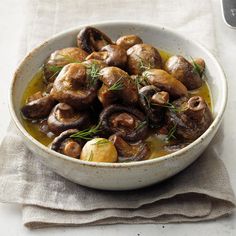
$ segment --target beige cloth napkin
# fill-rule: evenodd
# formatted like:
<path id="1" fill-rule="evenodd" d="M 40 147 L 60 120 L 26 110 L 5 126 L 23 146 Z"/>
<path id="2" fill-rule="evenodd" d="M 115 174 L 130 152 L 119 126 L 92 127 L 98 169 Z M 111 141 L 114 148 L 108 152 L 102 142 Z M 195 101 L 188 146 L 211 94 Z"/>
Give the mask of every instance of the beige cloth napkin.
<path id="1" fill-rule="evenodd" d="M 3 141 L 0 151 L 0 201 L 23 204 L 23 222 L 27 227 L 34 228 L 61 225 L 94 225 L 124 223 L 128 224 L 137 223 L 161 223 L 198 221 L 214 219 L 231 213 L 235 205 L 235 197 L 230 185 L 229 179 L 224 165 L 214 150 L 214 145 L 218 145 L 221 141 L 221 135 L 217 136 L 205 153 L 187 169 L 170 179 L 159 184 L 140 190 L 120 192 L 102 191 L 87 188 L 73 183 L 54 173 L 37 160 L 37 155 L 33 155 L 24 145 L 15 127 L 11 123 L 8 134 Z M 156 23 L 160 25 L 170 26 L 191 37 L 199 40 L 210 48 L 215 50 L 211 8 L 210 3 L 205 1 L 183 0 L 177 2 L 170 0 L 148 1 L 133 0 L 129 1 L 76 1 L 72 0 L 66 1 L 36 1 L 28 1 L 26 14 L 28 23 L 24 33 L 20 55 L 24 54 L 39 42 L 61 30 L 84 23 L 95 22 L 101 20 L 135 20 Z"/>

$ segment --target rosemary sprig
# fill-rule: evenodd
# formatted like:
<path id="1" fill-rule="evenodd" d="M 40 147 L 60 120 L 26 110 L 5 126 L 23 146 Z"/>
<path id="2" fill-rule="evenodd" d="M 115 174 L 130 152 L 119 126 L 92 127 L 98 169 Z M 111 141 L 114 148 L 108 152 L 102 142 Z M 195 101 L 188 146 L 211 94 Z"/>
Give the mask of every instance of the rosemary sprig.
<path id="1" fill-rule="evenodd" d="M 143 59 L 142 57 L 141 59 L 141 57 L 137 55 L 137 56 L 139 59 L 139 68 L 142 70 L 147 70 L 151 68 L 151 65 L 148 61 L 148 65 Z"/>
<path id="2" fill-rule="evenodd" d="M 193 71 L 198 74 L 199 74 L 199 75 L 201 78 L 203 74 L 203 70 L 202 70 L 200 65 L 194 61 L 195 60 L 191 57 L 193 67 Z"/>
<path id="3" fill-rule="evenodd" d="M 100 140 L 98 140 L 98 141 L 92 144 L 93 145 L 101 145 L 109 143 L 111 141 L 104 139 Z"/>
<path id="4" fill-rule="evenodd" d="M 124 79 L 122 77 L 118 79 L 113 85 L 108 88 L 108 91 L 115 91 L 122 90 L 124 86 L 122 79 Z"/>
<path id="5" fill-rule="evenodd" d="M 151 104 L 149 99 L 148 98 L 145 94 L 141 94 L 141 95 L 145 101 L 145 102 L 149 109 L 150 107 L 151 109 Z"/>
<path id="6" fill-rule="evenodd" d="M 142 129 L 147 123 L 146 119 L 145 121 L 140 122 L 136 128 L 135 129 L 136 131 Z"/>
<path id="7" fill-rule="evenodd" d="M 72 138 L 82 140 L 80 139 L 87 140 L 91 140 L 93 137 L 95 135 L 102 130 L 99 129 L 99 123 L 97 126 L 93 126 L 90 128 L 80 131 L 79 131 L 76 133 L 71 135 L 70 137 Z"/>
<path id="8" fill-rule="evenodd" d="M 137 76 L 135 79 L 135 83 L 137 87 L 137 88 L 141 88 L 139 87 L 149 85 L 147 78 L 144 74 L 143 76 Z"/>
<path id="9" fill-rule="evenodd" d="M 175 125 L 169 130 L 169 133 L 168 133 L 166 138 L 165 139 L 166 141 L 170 141 L 172 139 L 176 139 L 175 133 L 177 128 L 177 124 L 173 124 Z"/>
<path id="10" fill-rule="evenodd" d="M 58 72 L 58 73 L 62 70 L 63 66 L 50 65 L 49 67 L 48 65 L 48 70 L 50 70 L 50 71 L 55 73 Z"/>
<path id="11" fill-rule="evenodd" d="M 96 63 L 92 63 L 92 64 L 87 66 L 87 73 L 89 80 L 88 86 L 89 84 L 89 86 L 93 86 L 95 85 L 97 81 L 100 76 L 100 68 Z"/>
<path id="12" fill-rule="evenodd" d="M 169 102 L 166 103 L 162 105 L 157 104 L 153 103 L 151 105 L 155 106 L 159 106 L 164 107 L 168 109 L 173 112 L 178 113 L 182 111 L 182 109 L 180 108 L 178 108 L 173 104 Z"/>

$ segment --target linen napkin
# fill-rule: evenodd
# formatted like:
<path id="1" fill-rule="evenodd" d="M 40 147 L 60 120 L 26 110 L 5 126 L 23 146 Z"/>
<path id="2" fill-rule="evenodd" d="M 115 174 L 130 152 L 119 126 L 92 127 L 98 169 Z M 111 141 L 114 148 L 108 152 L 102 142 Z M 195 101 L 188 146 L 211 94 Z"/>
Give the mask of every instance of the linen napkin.
<path id="1" fill-rule="evenodd" d="M 59 225 L 63 226 L 70 225 L 94 225 L 124 223 L 128 224 L 139 223 L 162 223 L 200 221 L 214 219 L 231 213 L 235 205 L 235 197 L 231 187 L 227 172 L 214 147 L 222 142 L 220 134 L 217 136 L 206 151 L 198 160 L 185 170 L 168 180 L 156 185 L 139 190 L 118 192 L 89 189 L 71 182 L 56 174 L 38 161 L 37 156 L 31 153 L 23 143 L 16 128 L 11 123 L 7 135 L 3 141 L 0 151 L 0 201 L 23 204 L 23 222 L 27 227 L 34 228 L 53 226 Z M 210 2 L 205 1 L 183 0 L 177 2 L 172 0 L 146 1 L 135 0 L 127 1 L 76 1 L 72 0 L 66 1 L 52 1 L 46 0 L 40 1 L 34 0 L 27 3 L 26 18 L 28 23 L 25 29 L 19 56 L 22 56 L 41 41 L 57 32 L 83 23 L 87 24 L 103 20 L 128 20 L 150 22 L 174 28 L 192 38 L 197 39 L 210 48 L 215 50 L 214 32 Z"/>

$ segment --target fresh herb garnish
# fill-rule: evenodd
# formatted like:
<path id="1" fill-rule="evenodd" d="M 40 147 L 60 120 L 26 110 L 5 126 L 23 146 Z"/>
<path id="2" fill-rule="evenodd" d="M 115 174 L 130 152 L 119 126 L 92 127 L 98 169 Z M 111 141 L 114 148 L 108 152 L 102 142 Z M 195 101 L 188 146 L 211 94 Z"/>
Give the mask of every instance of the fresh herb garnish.
<path id="1" fill-rule="evenodd" d="M 124 86 L 123 81 L 122 82 L 123 78 L 122 77 L 118 79 L 113 85 L 108 88 L 108 91 L 115 91 L 122 90 Z"/>
<path id="2" fill-rule="evenodd" d="M 149 61 L 148 63 L 143 60 L 143 58 L 141 58 L 141 57 L 137 55 L 137 56 L 139 59 L 139 68 L 142 70 L 146 70 L 151 69 L 151 65 Z"/>
<path id="3" fill-rule="evenodd" d="M 173 104 L 169 102 L 166 103 L 162 105 L 160 104 L 151 103 L 151 105 L 156 106 L 158 106 L 166 108 L 173 112 L 178 113 L 182 111 L 182 108 L 179 108 L 177 107 Z"/>
<path id="4" fill-rule="evenodd" d="M 169 130 L 169 133 L 168 133 L 166 138 L 165 139 L 166 141 L 170 141 L 172 139 L 176 139 L 175 133 L 177 128 L 177 124 L 173 124 L 175 125 Z"/>
<path id="5" fill-rule="evenodd" d="M 203 73 L 203 71 L 201 67 L 201 65 L 200 65 L 194 61 L 195 60 L 191 57 L 193 67 L 193 71 L 196 73 L 201 77 L 202 77 Z"/>
<path id="6" fill-rule="evenodd" d="M 135 129 L 135 130 L 139 130 L 143 128 L 147 123 L 146 119 L 145 121 L 140 122 L 136 128 Z"/>
<path id="7" fill-rule="evenodd" d="M 94 86 L 98 80 L 98 79 L 100 76 L 100 67 L 95 63 L 93 63 L 91 64 L 85 67 L 87 67 L 87 73 L 89 81 L 88 85 L 90 86 Z"/>
<path id="8" fill-rule="evenodd" d="M 143 86 L 149 85 L 146 75 L 141 75 L 143 76 L 137 76 L 135 79 L 135 83 L 138 89 L 139 88 Z"/>
<path id="9" fill-rule="evenodd" d="M 50 65 L 49 67 L 48 65 L 48 70 L 50 70 L 50 71 L 55 73 L 58 72 L 58 73 L 62 70 L 63 66 Z"/>
<path id="10" fill-rule="evenodd" d="M 71 135 L 70 137 L 72 138 L 82 140 L 80 139 L 87 140 L 91 140 L 93 137 L 95 135 L 102 130 L 99 129 L 100 124 L 99 126 L 99 123 L 97 126 L 93 126 L 90 128 L 80 131 L 79 131 L 76 133 Z"/>
<path id="11" fill-rule="evenodd" d="M 149 99 L 148 98 L 145 94 L 141 94 L 141 95 L 145 101 L 145 102 L 149 109 L 151 106 L 151 104 Z"/>
<path id="12" fill-rule="evenodd" d="M 81 61 L 79 61 L 68 55 L 61 54 L 57 54 L 62 57 L 67 61 L 70 63 L 81 63 Z"/>

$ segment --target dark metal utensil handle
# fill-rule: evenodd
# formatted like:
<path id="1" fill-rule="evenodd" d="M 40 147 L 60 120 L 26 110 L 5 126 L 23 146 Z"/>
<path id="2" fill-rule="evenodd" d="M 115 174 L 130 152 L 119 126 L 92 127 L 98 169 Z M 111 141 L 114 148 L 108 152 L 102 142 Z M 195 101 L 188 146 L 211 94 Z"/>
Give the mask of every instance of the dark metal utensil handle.
<path id="1" fill-rule="evenodd" d="M 227 25 L 232 28 L 236 28 L 236 0 L 222 0 L 222 8 L 224 20 Z"/>

